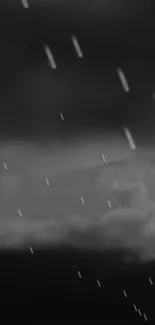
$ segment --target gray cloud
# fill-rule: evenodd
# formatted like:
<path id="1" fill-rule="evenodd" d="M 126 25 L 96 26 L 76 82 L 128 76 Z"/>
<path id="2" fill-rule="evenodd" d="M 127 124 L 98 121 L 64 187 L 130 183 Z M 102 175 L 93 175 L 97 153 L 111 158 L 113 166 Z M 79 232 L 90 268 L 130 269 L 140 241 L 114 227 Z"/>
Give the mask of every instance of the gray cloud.
<path id="1" fill-rule="evenodd" d="M 58 244 L 84 248 L 88 246 L 94 247 L 98 246 L 103 252 L 107 248 L 121 247 L 139 253 L 141 259 L 154 259 L 155 255 L 154 249 L 155 227 L 155 205 L 152 199 L 153 195 L 153 188 L 154 166 L 151 156 L 142 151 L 133 155 L 129 150 L 124 148 L 119 145 L 119 152 L 115 142 L 115 150 L 108 149 L 101 143 L 95 146 L 87 143 L 89 150 L 85 151 L 85 146 L 70 148 L 62 148 L 60 144 L 52 147 L 45 151 L 13 144 L 5 148 L 1 148 L 2 157 L 9 168 L 1 173 L 0 184 L 1 203 L 0 210 L 0 244 L 1 248 L 11 249 L 37 245 L 41 248 L 42 246 L 51 247 Z M 106 163 L 102 161 L 100 155 L 102 149 L 107 159 Z M 49 185 L 45 182 L 47 177 Z M 107 204 L 109 199 L 111 207 Z M 91 159 L 87 158 L 90 154 Z"/>

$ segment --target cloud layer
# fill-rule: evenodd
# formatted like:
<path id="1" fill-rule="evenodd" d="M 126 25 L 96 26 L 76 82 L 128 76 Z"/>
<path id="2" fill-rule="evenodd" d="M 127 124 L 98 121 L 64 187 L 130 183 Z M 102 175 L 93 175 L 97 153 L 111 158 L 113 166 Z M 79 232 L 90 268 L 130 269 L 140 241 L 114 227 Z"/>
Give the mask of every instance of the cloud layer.
<path id="1" fill-rule="evenodd" d="M 101 145 L 97 146 L 87 146 L 87 152 L 84 146 L 79 149 L 68 148 L 64 150 L 58 146 L 58 151 L 54 146 L 54 152 L 49 150 L 46 153 L 18 146 L 10 146 L 7 150 L 2 148 L 2 156 L 8 166 L 8 170 L 1 170 L 0 183 L 1 204 L 0 209 L 0 245 L 2 249 L 28 248 L 26 246 L 51 247 L 55 245 L 68 245 L 76 247 L 98 247 L 104 251 L 108 247 L 119 247 L 130 249 L 136 252 L 140 250 L 140 257 L 147 259 L 155 257 L 154 247 L 155 227 L 154 179 L 155 173 L 153 159 L 144 152 L 133 154 L 123 148 L 122 153 L 115 148 L 116 155 L 104 147 L 106 162 L 102 160 L 100 155 Z"/>

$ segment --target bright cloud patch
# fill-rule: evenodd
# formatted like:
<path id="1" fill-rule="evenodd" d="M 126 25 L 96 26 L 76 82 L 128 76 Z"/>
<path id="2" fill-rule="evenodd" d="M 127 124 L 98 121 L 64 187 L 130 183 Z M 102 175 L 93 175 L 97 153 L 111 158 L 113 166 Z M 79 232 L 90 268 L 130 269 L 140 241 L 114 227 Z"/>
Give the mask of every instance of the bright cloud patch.
<path id="1" fill-rule="evenodd" d="M 64 151 L 61 156 L 61 150 L 46 154 L 26 149 L 14 150 L 10 148 L 6 157 L 8 170 L 1 170 L 0 185 L 0 244 L 2 248 L 25 247 L 32 244 L 41 246 L 46 245 L 68 244 L 78 247 L 87 247 L 87 237 L 92 238 L 91 246 L 98 244 L 104 251 L 105 247 L 118 246 L 136 250 L 140 248 L 141 256 L 147 258 L 154 257 L 153 245 L 155 234 L 155 204 L 153 199 L 155 195 L 154 182 L 155 176 L 153 159 L 144 154 L 134 154 L 120 155 L 119 159 L 114 159 L 114 150 L 112 156 L 106 147 L 104 153 L 108 160 L 103 162 L 100 156 L 100 147 L 95 154 L 96 147 L 88 146 L 91 153 L 91 162 L 84 157 L 85 150 L 77 150 L 78 161 L 76 157 L 76 150 Z M 93 153 L 95 158 L 93 161 Z"/>

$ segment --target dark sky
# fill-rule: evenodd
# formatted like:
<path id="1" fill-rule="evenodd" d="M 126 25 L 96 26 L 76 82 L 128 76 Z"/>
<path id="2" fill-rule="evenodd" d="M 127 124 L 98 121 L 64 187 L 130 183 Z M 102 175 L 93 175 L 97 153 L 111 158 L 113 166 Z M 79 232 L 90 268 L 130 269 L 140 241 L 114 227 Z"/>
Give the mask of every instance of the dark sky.
<path id="1" fill-rule="evenodd" d="M 153 2 L 149 1 L 145 4 L 139 1 L 111 1 L 57 1 L 37 1 L 29 0 L 29 9 L 24 9 L 20 1 L 8 1 L 1 1 L 0 20 L 0 36 L 1 40 L 0 63 L 0 102 L 1 108 L 0 131 L 2 138 L 13 136 L 26 138 L 47 136 L 52 137 L 57 136 L 61 138 L 66 136 L 68 140 L 75 129 L 79 132 L 96 132 L 100 129 L 121 129 L 125 123 L 141 134 L 145 128 L 152 134 L 154 127 L 154 103 L 152 96 L 154 89 L 154 57 L 155 53 L 154 38 L 154 12 Z M 44 48 L 45 43 L 49 46 L 54 56 L 58 68 L 54 71 L 49 67 Z M 130 92 L 126 93 L 123 89 L 116 71 L 118 67 L 122 69 L 130 86 Z M 76 53 L 71 40 L 72 35 L 77 36 L 84 58 L 79 58 Z M 64 113 L 64 122 L 60 116 L 60 112 Z"/>
<path id="2" fill-rule="evenodd" d="M 91 134 L 106 134 L 106 141 L 126 125 L 140 138 L 154 142 L 155 105 L 153 97 L 155 90 L 155 44 L 154 40 L 155 22 L 155 12 L 153 1 L 109 0 L 101 1 L 95 0 L 91 1 L 83 0 L 61 1 L 29 0 L 29 8 L 25 10 L 19 0 L 0 0 L 0 139 L 2 143 L 13 137 L 17 146 L 17 150 L 12 145 L 12 152 L 18 150 L 19 141 L 57 138 L 67 143 L 73 141 L 75 130 L 79 133 L 81 142 Z M 22 251 L 0 252 L 0 281 L 1 295 L 0 306 L 4 313 L 4 317 L 15 317 L 16 325 L 18 316 L 21 325 L 27 319 L 27 324 L 76 324 L 91 324 L 147 324 L 144 314 L 148 316 L 148 324 L 154 317 L 154 261 L 144 264 L 137 261 L 137 257 L 130 249 L 124 262 L 124 251 L 107 250 L 104 254 L 98 250 L 91 251 L 53 246 L 48 252 L 43 246 L 40 251 L 34 248 L 34 255 L 26 248 L 26 254 Z M 21 161 L 16 154 L 14 161 L 9 159 L 9 176 L 13 167 L 21 164 L 24 172 L 28 163 L 29 153 L 21 146 L 25 152 Z M 50 47 L 57 65 L 55 71 L 50 68 L 44 49 L 45 43 Z M 130 87 L 130 92 L 125 92 L 118 77 L 117 68 L 122 68 Z M 76 35 L 83 53 L 83 58 L 78 58 L 71 40 L 71 35 Z M 134 303 L 140 309 L 142 316 L 134 310 Z M 34 157 L 34 171 L 39 159 Z M 9 232 L 4 239 L 1 233 L 1 241 L 9 239 Z M 35 186 L 42 191 L 39 181 Z M 14 187 L 8 189 L 15 194 Z M 5 159 L 1 153 L 1 163 Z M 64 120 L 59 116 L 62 111 Z M 29 195 L 31 196 L 31 181 L 30 185 Z M 10 210 L 11 218 L 14 211 Z M 126 299 L 123 290 L 127 292 Z M 37 172 L 41 174 L 41 167 Z M 153 285 L 149 280 L 151 276 Z"/>

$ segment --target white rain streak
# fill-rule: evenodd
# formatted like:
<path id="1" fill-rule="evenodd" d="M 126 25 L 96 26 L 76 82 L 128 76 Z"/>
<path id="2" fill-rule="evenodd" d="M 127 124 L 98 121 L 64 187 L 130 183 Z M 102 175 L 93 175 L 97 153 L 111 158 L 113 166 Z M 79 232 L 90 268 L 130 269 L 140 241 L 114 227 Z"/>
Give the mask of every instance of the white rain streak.
<path id="1" fill-rule="evenodd" d="M 147 321 L 147 317 L 145 313 L 143 314 L 146 321 Z"/>
<path id="2" fill-rule="evenodd" d="M 84 205 L 84 200 L 82 196 L 81 199 L 81 200 Z"/>
<path id="3" fill-rule="evenodd" d="M 32 247 L 31 246 L 29 247 L 32 254 L 34 254 Z"/>
<path id="4" fill-rule="evenodd" d="M 117 70 L 117 71 L 121 82 L 124 90 L 127 92 L 129 92 L 130 88 L 129 90 L 129 85 L 128 84 L 125 76 L 123 72 L 119 67 Z"/>
<path id="5" fill-rule="evenodd" d="M 82 278 L 81 274 L 78 270 L 78 274 L 80 278 Z"/>
<path id="6" fill-rule="evenodd" d="M 8 169 L 6 163 L 4 161 L 4 166 L 7 171 Z"/>
<path id="7" fill-rule="evenodd" d="M 21 210 L 18 210 L 19 215 L 22 216 Z"/>
<path id="8" fill-rule="evenodd" d="M 101 287 L 101 285 L 99 281 L 100 280 L 97 280 L 98 286 Z"/>
<path id="9" fill-rule="evenodd" d="M 29 5 L 27 0 L 21 0 L 21 2 L 23 6 L 25 9 L 29 8 Z"/>
<path id="10" fill-rule="evenodd" d="M 124 131 L 126 135 L 127 139 L 132 150 L 135 150 L 136 148 L 136 146 L 133 139 L 131 134 L 128 128 L 124 128 Z"/>
<path id="11" fill-rule="evenodd" d="M 137 308 L 135 304 L 133 304 L 133 306 L 136 312 L 137 312 Z"/>
<path id="12" fill-rule="evenodd" d="M 104 156 L 105 155 L 101 154 L 103 161 L 106 161 Z"/>
<path id="13" fill-rule="evenodd" d="M 83 54 L 79 45 L 77 38 L 74 36 L 71 37 L 71 38 L 74 46 L 77 54 L 80 58 L 83 57 Z"/>
<path id="14" fill-rule="evenodd" d="M 155 93 L 152 94 L 154 101 L 155 99 Z"/>
<path id="15" fill-rule="evenodd" d="M 142 315 L 140 309 L 138 309 L 138 312 L 141 317 Z"/>
<path id="16" fill-rule="evenodd" d="M 127 294 L 125 290 L 123 290 L 124 295 L 127 299 Z"/>
<path id="17" fill-rule="evenodd" d="M 50 184 L 47 178 L 46 177 L 46 182 L 49 187 Z"/>
<path id="18" fill-rule="evenodd" d="M 61 112 L 60 115 L 62 119 L 63 121 L 64 119 L 63 114 Z"/>
<path id="19" fill-rule="evenodd" d="M 109 200 L 108 199 L 108 204 L 111 209 L 111 204 Z"/>
<path id="20" fill-rule="evenodd" d="M 153 285 L 153 282 L 151 278 L 149 277 L 150 284 Z"/>
<path id="21" fill-rule="evenodd" d="M 49 46 L 45 45 L 44 47 L 45 51 L 46 54 L 50 65 L 52 69 L 56 69 L 57 65 L 56 67 L 56 63 L 54 59 L 53 54 L 52 54 L 50 49 Z"/>

